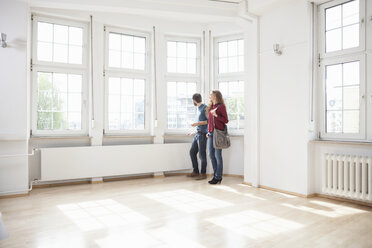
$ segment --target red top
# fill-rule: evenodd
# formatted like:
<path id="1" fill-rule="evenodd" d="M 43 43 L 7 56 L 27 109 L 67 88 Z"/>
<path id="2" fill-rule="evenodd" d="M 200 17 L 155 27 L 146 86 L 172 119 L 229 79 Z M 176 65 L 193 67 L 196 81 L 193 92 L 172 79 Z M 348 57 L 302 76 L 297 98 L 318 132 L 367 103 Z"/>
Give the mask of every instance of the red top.
<path id="1" fill-rule="evenodd" d="M 218 117 L 214 117 L 214 119 L 215 127 L 219 130 L 224 130 L 225 128 L 225 124 L 229 123 L 228 122 L 228 118 L 225 105 L 221 104 L 215 104 L 217 105 L 212 105 L 212 106 L 209 112 L 208 128 L 208 132 L 212 133 L 214 129 L 213 122 L 213 117 L 212 110 L 216 109 L 218 106 L 218 108 L 216 111 L 216 113 Z"/>

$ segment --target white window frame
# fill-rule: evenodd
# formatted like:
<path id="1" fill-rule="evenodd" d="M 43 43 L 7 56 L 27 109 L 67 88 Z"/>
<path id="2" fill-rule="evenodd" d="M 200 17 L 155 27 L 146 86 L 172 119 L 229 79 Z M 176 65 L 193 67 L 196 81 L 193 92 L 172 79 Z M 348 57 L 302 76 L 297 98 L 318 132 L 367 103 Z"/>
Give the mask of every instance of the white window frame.
<path id="1" fill-rule="evenodd" d="M 166 91 L 168 88 L 168 82 L 196 82 L 196 89 L 200 94 L 201 86 L 201 37 L 182 37 L 178 36 L 166 35 L 165 37 L 164 50 L 166 55 L 164 60 L 165 62 L 165 79 Z M 168 52 L 167 46 L 168 42 L 189 42 L 196 43 L 196 73 L 169 73 L 167 64 Z M 188 129 L 168 129 L 168 107 L 166 110 L 166 119 L 167 117 L 165 132 L 167 134 L 185 134 L 190 132 L 191 127 Z M 166 94 L 167 102 L 168 106 L 168 94 Z"/>
<path id="2" fill-rule="evenodd" d="M 320 81 L 322 82 L 321 95 L 321 111 L 320 120 L 322 124 L 321 131 L 321 137 L 327 139 L 341 140 L 354 139 L 366 139 L 365 124 L 366 117 L 365 115 L 366 111 L 365 92 L 366 87 L 365 74 L 365 55 L 350 55 L 346 57 L 329 59 L 321 63 L 321 69 L 319 75 Z M 359 60 L 360 72 L 360 76 L 359 95 L 360 99 L 359 112 L 359 133 L 326 133 L 326 103 L 325 74 L 325 70 L 326 66 L 336 64 L 351 62 Z"/>
<path id="3" fill-rule="evenodd" d="M 247 78 L 246 69 L 246 65 L 244 65 L 244 71 L 240 72 L 228 72 L 220 74 L 219 75 L 218 69 L 219 71 L 219 60 L 218 62 L 219 56 L 219 51 L 218 44 L 219 42 L 223 42 L 242 39 L 244 42 L 244 63 L 246 63 L 246 51 L 244 35 L 242 34 L 234 34 L 232 35 L 228 35 L 216 37 L 214 39 L 214 47 L 213 51 L 214 51 L 213 61 L 214 67 L 213 65 L 214 77 L 214 82 L 213 86 L 215 89 L 219 89 L 219 82 L 220 82 L 243 81 L 244 87 L 245 89 L 246 85 L 246 76 Z M 240 129 L 229 129 L 230 134 L 239 136 L 244 135 L 244 128 Z M 246 119 L 246 114 L 245 117 Z"/>
<path id="4" fill-rule="evenodd" d="M 314 67 L 318 72 L 319 92 L 318 121 L 319 119 L 319 138 L 327 140 L 358 141 L 372 141 L 372 83 L 372 72 L 366 68 L 372 62 L 370 49 L 372 48 L 371 42 L 367 40 L 372 38 L 372 30 L 368 26 L 372 25 L 372 21 L 366 21 L 366 16 L 372 16 L 372 5 L 368 4 L 368 10 L 366 10 L 366 0 L 359 0 L 359 36 L 359 47 L 352 48 L 331 52 L 325 53 L 325 9 L 339 5 L 351 1 L 349 0 L 334 0 L 323 4 L 318 5 L 318 16 L 317 20 L 318 36 L 319 37 L 317 46 L 318 58 Z M 346 133 L 326 133 L 326 128 L 325 83 L 325 67 L 328 65 L 351 62 L 356 60 L 360 61 L 360 111 L 359 113 L 360 129 L 358 134 Z"/>
<path id="5" fill-rule="evenodd" d="M 33 15 L 32 24 L 32 50 L 31 54 L 32 58 L 32 68 L 31 77 L 32 85 L 31 112 L 32 110 L 31 118 L 32 136 L 73 136 L 88 135 L 88 76 L 88 49 L 89 45 L 88 36 L 89 34 L 88 23 L 84 22 L 48 16 L 37 15 Z M 37 77 L 38 72 L 60 73 L 73 74 L 78 74 L 82 75 L 82 96 L 81 119 L 81 130 L 37 130 L 37 106 L 38 102 L 37 95 L 38 86 Z M 78 27 L 83 29 L 82 65 L 74 64 L 54 62 L 40 61 L 37 58 L 37 52 L 38 22 L 43 22 Z"/>
<path id="6" fill-rule="evenodd" d="M 318 46 L 318 50 L 321 58 L 327 58 L 347 54 L 353 53 L 360 52 L 365 50 L 365 39 L 366 35 L 365 30 L 366 23 L 365 18 L 365 0 L 359 0 L 359 15 L 360 13 L 359 20 L 359 46 L 357 47 L 330 52 L 326 53 L 325 50 L 325 9 L 339 5 L 351 1 L 349 0 L 335 0 L 327 3 L 321 4 L 318 9 L 319 13 L 318 12 L 319 18 L 319 37 L 318 35 L 320 41 Z"/>
<path id="7" fill-rule="evenodd" d="M 150 42 L 151 36 L 150 32 L 129 29 L 127 28 L 122 28 L 107 26 L 105 26 L 105 44 L 104 51 L 105 55 L 104 76 L 104 100 L 105 98 L 104 107 L 104 133 L 110 135 L 144 135 L 150 134 L 150 126 L 151 110 L 150 106 L 151 84 L 150 79 L 151 81 L 151 40 Z M 110 76 L 111 77 L 141 79 L 145 79 L 145 114 L 144 129 L 138 130 L 109 130 L 108 107 L 108 95 L 109 91 L 108 86 Z M 117 68 L 109 67 L 109 36 L 110 32 L 120 34 L 134 36 L 144 37 L 146 41 L 145 69 L 144 70 L 121 68 Z"/>

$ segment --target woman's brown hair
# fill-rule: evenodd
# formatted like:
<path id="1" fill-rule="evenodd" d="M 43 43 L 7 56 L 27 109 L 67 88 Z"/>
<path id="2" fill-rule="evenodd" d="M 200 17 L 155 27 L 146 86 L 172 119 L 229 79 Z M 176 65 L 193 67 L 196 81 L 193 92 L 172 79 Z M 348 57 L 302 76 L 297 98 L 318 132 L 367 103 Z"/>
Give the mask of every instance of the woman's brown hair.
<path id="1" fill-rule="evenodd" d="M 225 105 L 225 103 L 222 95 L 220 91 L 218 90 L 212 90 L 212 92 L 216 97 L 216 102 L 217 100 L 216 104 L 221 104 Z M 213 105 L 213 101 L 211 99 L 206 109 L 206 114 L 208 117 L 210 109 Z"/>

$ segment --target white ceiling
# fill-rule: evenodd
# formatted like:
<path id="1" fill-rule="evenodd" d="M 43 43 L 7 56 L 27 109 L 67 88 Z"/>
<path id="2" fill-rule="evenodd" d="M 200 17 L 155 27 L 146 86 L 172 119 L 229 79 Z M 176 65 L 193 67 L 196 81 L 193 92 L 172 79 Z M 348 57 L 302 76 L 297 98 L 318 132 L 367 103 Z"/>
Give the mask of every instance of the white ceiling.
<path id="1" fill-rule="evenodd" d="M 289 0 L 26 0 L 32 7 L 55 8 L 70 9 L 94 11 L 120 12 L 127 13 L 129 9 L 132 10 L 141 10 L 158 11 L 162 13 L 168 12 L 172 13 L 197 14 L 202 15 L 229 16 L 231 17 L 236 16 L 239 10 L 246 9 L 245 3 L 248 2 L 248 11 L 253 14 L 258 15 L 262 15 L 264 12 L 277 6 Z M 314 0 L 318 2 L 323 0 Z M 136 14 L 135 11 L 130 13 Z M 307 1 L 305 0 L 297 0 L 300 1 Z"/>

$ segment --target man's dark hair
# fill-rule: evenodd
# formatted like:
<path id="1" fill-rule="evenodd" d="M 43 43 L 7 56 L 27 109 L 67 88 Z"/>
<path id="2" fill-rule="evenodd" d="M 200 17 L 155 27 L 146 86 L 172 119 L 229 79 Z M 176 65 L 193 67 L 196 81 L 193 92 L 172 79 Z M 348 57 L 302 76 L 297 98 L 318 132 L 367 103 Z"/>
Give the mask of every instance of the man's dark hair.
<path id="1" fill-rule="evenodd" d="M 198 103 L 201 103 L 202 101 L 202 97 L 199 93 L 195 93 L 192 97 L 192 99 Z"/>

